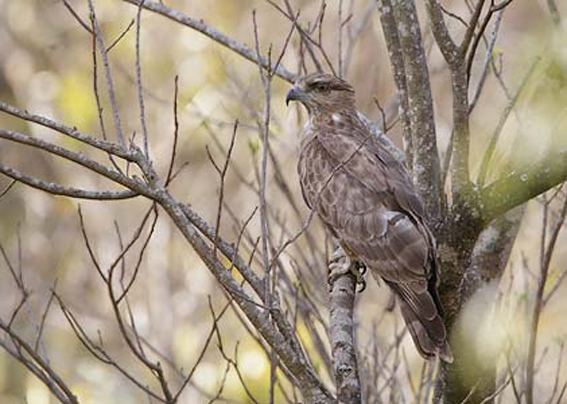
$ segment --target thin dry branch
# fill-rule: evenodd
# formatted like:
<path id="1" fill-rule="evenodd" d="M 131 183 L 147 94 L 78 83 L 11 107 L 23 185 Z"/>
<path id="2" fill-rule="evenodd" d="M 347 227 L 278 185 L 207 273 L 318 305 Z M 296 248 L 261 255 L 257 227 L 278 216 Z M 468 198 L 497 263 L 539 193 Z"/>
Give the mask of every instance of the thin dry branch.
<path id="1" fill-rule="evenodd" d="M 269 261 L 269 233 L 266 200 L 267 177 L 268 165 L 269 134 L 271 110 L 271 81 L 272 77 L 271 54 L 271 44 L 267 54 L 268 67 L 265 75 L 261 63 L 258 63 L 259 72 L 264 90 L 265 100 L 263 121 L 260 125 L 262 144 L 262 154 L 259 203 L 260 207 L 261 238 L 261 255 L 264 274 L 263 282 L 264 284 L 264 302 L 269 308 L 272 304 L 273 284 L 272 267 Z M 270 368 L 269 403 L 273 404 L 275 395 L 276 365 L 276 356 L 273 349 L 269 352 Z M 255 48 L 258 60 L 262 59 L 260 51 L 258 28 L 256 17 L 256 11 L 253 11 L 252 16 Z"/>
<path id="2" fill-rule="evenodd" d="M 135 152 L 125 149 L 121 146 L 115 143 L 99 139 L 93 136 L 83 133 L 74 127 L 70 127 L 44 116 L 30 113 L 0 101 L 0 110 L 13 116 L 42 126 L 53 130 L 61 134 L 93 147 L 94 148 L 111 154 L 134 163 L 134 158 Z"/>
<path id="3" fill-rule="evenodd" d="M 467 79 L 470 80 L 471 74 L 472 65 L 474 61 L 476 54 L 477 48 L 481 38 L 483 38 L 486 29 L 490 21 L 495 13 L 501 13 L 507 6 L 511 4 L 512 0 L 504 0 L 499 4 L 495 4 L 495 0 L 491 0 L 491 4 L 489 9 L 485 17 L 479 27 L 473 42 L 470 50 L 463 48 L 462 51 L 467 52 L 468 50 L 467 67 Z M 478 15 L 474 14 L 477 18 L 476 24 L 480 17 L 480 13 Z M 473 33 L 471 33 L 472 38 Z"/>
<path id="4" fill-rule="evenodd" d="M 427 3 L 428 10 L 431 23 L 431 28 L 438 46 L 448 64 L 454 64 L 459 54 L 459 47 L 456 45 L 448 31 L 443 15 L 443 9 L 437 0 L 428 0 Z"/>
<path id="5" fill-rule="evenodd" d="M 34 324 L 37 330 L 37 335 L 33 346 L 14 330 L 14 321 L 23 307 L 28 304 L 28 298 L 30 294 L 24 282 L 22 266 L 21 245 L 20 233 L 18 227 L 18 260 L 17 269 L 10 260 L 3 246 L 0 243 L 0 251 L 10 272 L 16 283 L 16 288 L 22 295 L 20 302 L 12 311 L 10 319 L 7 323 L 0 319 L 0 330 L 5 334 L 6 338 L 0 338 L 0 345 L 5 351 L 29 370 L 34 375 L 41 380 L 60 402 L 67 404 L 79 404 L 78 399 L 52 366 L 43 345 L 42 336 L 44 323 L 51 305 L 53 295 L 49 300 L 43 313 L 40 320 L 40 324 Z M 40 346 L 42 347 L 43 355 L 38 351 Z M 28 315 L 30 315 L 28 307 Z"/>
<path id="6" fill-rule="evenodd" d="M 83 154 L 72 151 L 51 143 L 31 136 L 8 130 L 0 130 L 0 138 L 8 140 L 36 148 L 42 150 L 51 154 L 56 155 L 93 171 L 101 175 L 132 190 L 144 192 L 145 191 L 150 191 L 149 187 L 145 187 L 140 183 L 135 180 L 125 176 L 117 171 L 112 170 L 89 158 Z"/>
<path id="7" fill-rule="evenodd" d="M 0 191 L 0 199 L 6 195 L 18 181 L 17 179 L 13 179 L 8 186 L 7 185 L 1 193 Z M 8 168 L 4 166 L 1 167 L 5 167 L 5 170 L 9 169 Z"/>
<path id="8" fill-rule="evenodd" d="M 106 80 L 107 84 L 107 88 L 113 114 L 116 135 L 119 142 L 122 146 L 125 146 L 125 138 L 122 131 L 120 116 L 117 104 L 113 81 L 108 58 L 108 53 L 102 37 L 102 33 L 99 26 L 94 7 L 93 0 L 88 0 L 90 14 L 90 18 L 92 22 L 93 30 L 99 51 L 102 57 Z"/>
<path id="9" fill-rule="evenodd" d="M 490 70 L 491 64 L 494 58 L 493 52 L 496 41 L 503 16 L 503 10 L 498 12 L 490 35 L 490 39 L 486 41 L 486 45 L 485 58 L 482 66 L 479 80 L 473 93 L 472 99 L 469 106 L 469 114 L 473 111 L 482 92 L 487 77 Z M 470 77 L 469 80 L 470 83 Z"/>
<path id="10" fill-rule="evenodd" d="M 144 153 L 149 158 L 148 132 L 147 130 L 146 121 L 145 106 L 143 94 L 142 76 L 141 69 L 140 43 L 141 21 L 141 11 L 145 0 L 141 0 L 137 13 L 136 22 L 136 41 L 135 52 L 136 56 L 135 60 L 136 70 L 136 83 L 138 95 L 138 101 L 140 112 L 140 121 L 142 129 Z"/>
<path id="11" fill-rule="evenodd" d="M 126 286 L 122 285 L 123 291 L 116 301 L 117 305 L 126 297 L 138 274 L 145 251 L 154 233 L 159 215 L 155 202 L 149 209 L 147 214 L 139 227 L 139 229 L 134 235 L 132 240 L 125 249 L 124 248 L 115 262 L 123 261 L 123 258 L 128 250 L 137 240 L 140 235 L 142 230 L 149 215 L 152 211 L 154 214 L 154 218 L 150 226 L 148 234 L 142 246 L 138 255 L 138 259 L 131 277 Z M 113 278 L 113 266 L 110 266 L 108 283 L 111 283 Z M 123 277 L 124 273 L 122 273 L 121 282 Z"/>
<path id="12" fill-rule="evenodd" d="M 107 54 L 108 53 L 116 46 L 117 46 L 130 30 L 135 23 L 135 21 L 133 18 L 128 25 L 118 36 L 108 47 L 106 50 Z"/>
<path id="13" fill-rule="evenodd" d="M 13 346 L 10 346 L 4 339 L 0 339 L 0 345 L 4 350 L 21 363 L 33 374 L 43 382 L 61 403 L 68 404 L 79 404 L 78 399 L 64 381 L 47 362 L 43 360 L 39 354 L 25 341 L 0 319 L 0 330 L 4 331 L 9 337 L 12 342 Z"/>
<path id="14" fill-rule="evenodd" d="M 540 253 L 540 271 L 534 305 L 532 309 L 531 322 L 529 331 L 529 339 L 526 369 L 526 404 L 534 404 L 534 393 L 535 361 L 539 323 L 539 321 L 543 306 L 544 291 L 548 279 L 550 263 L 552 258 L 559 235 L 563 227 L 567 213 L 567 197 L 564 198 L 562 207 L 558 216 L 548 230 L 548 215 L 550 208 L 551 199 L 546 200 L 544 194 L 544 208 L 542 234 L 542 239 Z M 545 235 L 550 230 L 549 239 L 546 243 Z"/>
<path id="15" fill-rule="evenodd" d="M 531 65 L 525 75 L 522 79 L 518 88 L 513 96 L 508 103 L 505 109 L 501 115 L 492 135 L 492 136 L 488 145 L 481 164 L 477 181 L 479 186 L 484 186 L 489 166 L 502 130 L 511 112 L 515 107 L 518 100 L 539 62 L 540 58 L 538 57 Z"/>
<path id="16" fill-rule="evenodd" d="M 223 204 L 224 198 L 225 186 L 225 182 L 228 169 L 231 159 L 233 150 L 235 143 L 239 122 L 237 119 L 234 124 L 234 125 L 230 142 L 225 160 L 222 169 L 219 169 L 213 161 L 213 163 L 217 169 L 220 178 L 219 195 L 217 210 L 217 214 L 215 226 L 216 231 L 215 234 L 215 238 L 213 241 L 213 254 L 216 255 L 218 245 L 218 241 L 220 230 L 222 211 Z"/>
<path id="17" fill-rule="evenodd" d="M 151 398 L 156 400 L 159 402 L 165 402 L 162 398 L 151 389 L 143 382 L 139 380 L 123 366 L 113 359 L 105 350 L 102 343 L 102 339 L 99 334 L 100 341 L 96 344 L 89 336 L 59 295 L 55 292 L 55 297 L 68 323 L 71 327 L 75 335 L 80 342 L 91 355 L 99 361 L 114 368 L 129 381 Z"/>
<path id="18" fill-rule="evenodd" d="M 166 187 L 169 185 L 173 178 L 173 170 L 177 151 L 177 147 L 179 134 L 179 129 L 178 106 L 178 80 L 179 76 L 175 76 L 174 85 L 174 99 L 173 106 L 174 128 L 174 137 L 171 154 L 170 160 L 165 182 Z"/>
<path id="19" fill-rule="evenodd" d="M 130 190 L 120 191 L 92 191 L 71 187 L 66 187 L 56 183 L 50 182 L 26 175 L 15 169 L 0 164 L 0 172 L 14 180 L 11 184 L 10 187 L 16 182 L 20 182 L 34 188 L 54 195 L 65 196 L 78 199 L 103 200 L 119 200 L 130 199 L 139 195 L 135 192 Z M 6 193 L 9 189 L 7 187 Z"/>
<path id="20" fill-rule="evenodd" d="M 161 3 L 148 0 L 121 0 L 123 1 L 143 8 L 161 15 L 183 25 L 200 32 L 211 39 L 224 46 L 254 63 L 258 63 L 257 54 L 252 48 L 238 42 L 232 38 L 207 24 L 202 20 L 197 20 L 190 17 Z M 297 76 L 284 68 L 280 64 L 274 73 L 283 79 L 291 83 L 296 82 Z M 269 67 L 268 61 L 264 59 L 260 59 L 260 64 L 265 68 Z"/>
<path id="21" fill-rule="evenodd" d="M 70 4 L 67 0 L 62 0 L 64 5 L 73 17 L 85 30 L 91 34 L 93 34 L 93 32 L 86 22 L 83 20 Z"/>

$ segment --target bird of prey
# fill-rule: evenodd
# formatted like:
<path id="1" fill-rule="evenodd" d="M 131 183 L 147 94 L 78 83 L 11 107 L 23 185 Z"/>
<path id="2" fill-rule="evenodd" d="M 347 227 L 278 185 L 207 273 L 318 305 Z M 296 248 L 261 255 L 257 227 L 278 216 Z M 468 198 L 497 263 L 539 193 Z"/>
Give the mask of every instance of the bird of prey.
<path id="1" fill-rule="evenodd" d="M 439 357 L 446 362 L 452 362 L 452 357 L 442 316 L 442 308 L 437 291 L 439 273 L 436 258 L 435 241 L 426 223 L 426 211 L 406 169 L 371 133 L 357 115 L 353 87 L 340 78 L 328 74 L 314 73 L 301 78 L 287 94 L 286 103 L 293 100 L 301 102 L 307 109 L 310 118 L 301 133 L 298 169 L 303 197 L 309 208 L 315 211 L 344 250 L 344 254 L 335 255 L 329 266 L 331 281 L 341 274 L 351 271 L 361 278 L 356 263 L 362 263 L 372 273 L 376 280 L 383 280 L 391 289 L 399 301 L 401 312 L 418 351 L 425 358 Z"/>

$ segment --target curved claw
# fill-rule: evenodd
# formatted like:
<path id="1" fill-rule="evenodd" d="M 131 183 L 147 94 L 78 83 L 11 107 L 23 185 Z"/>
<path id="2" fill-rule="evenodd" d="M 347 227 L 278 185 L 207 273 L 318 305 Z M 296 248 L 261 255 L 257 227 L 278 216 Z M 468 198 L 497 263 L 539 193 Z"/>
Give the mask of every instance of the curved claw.
<path id="1" fill-rule="evenodd" d="M 358 293 L 361 293 L 366 289 L 367 285 L 366 280 L 364 278 L 360 278 L 362 279 L 357 280 L 357 285 L 361 285 L 359 291 L 358 289 Z"/>
<path id="2" fill-rule="evenodd" d="M 362 276 L 365 276 L 368 268 L 367 267 L 363 262 L 358 260 L 359 261 L 356 261 L 357 268 L 360 272 L 361 277 Z"/>
<path id="3" fill-rule="evenodd" d="M 361 261 L 356 261 L 355 264 L 355 268 L 353 272 L 356 277 L 357 286 L 358 285 L 360 285 L 360 290 L 359 288 L 358 293 L 361 293 L 366 289 L 367 285 L 366 281 L 364 277 L 367 271 L 367 268 L 365 264 Z"/>

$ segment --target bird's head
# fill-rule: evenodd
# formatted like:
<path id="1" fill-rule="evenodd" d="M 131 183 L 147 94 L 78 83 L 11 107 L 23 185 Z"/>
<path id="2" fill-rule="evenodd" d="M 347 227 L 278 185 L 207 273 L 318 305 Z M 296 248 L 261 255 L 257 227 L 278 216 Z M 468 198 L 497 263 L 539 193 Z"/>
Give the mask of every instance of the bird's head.
<path id="1" fill-rule="evenodd" d="M 355 106 L 354 91 L 353 87 L 343 80 L 330 74 L 318 73 L 313 73 L 298 80 L 288 93 L 286 99 L 286 105 L 291 101 L 299 101 L 306 107 L 310 114 L 321 113 L 332 113 L 344 110 L 354 110 Z"/>

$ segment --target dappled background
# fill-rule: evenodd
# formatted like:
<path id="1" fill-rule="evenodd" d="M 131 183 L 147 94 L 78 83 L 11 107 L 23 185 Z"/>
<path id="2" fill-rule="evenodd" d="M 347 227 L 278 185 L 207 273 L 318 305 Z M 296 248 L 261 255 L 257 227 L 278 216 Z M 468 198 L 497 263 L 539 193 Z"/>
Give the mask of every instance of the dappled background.
<path id="1" fill-rule="evenodd" d="M 179 80 L 179 142 L 176 168 L 183 167 L 170 187 L 174 195 L 186 201 L 213 224 L 217 217 L 220 181 L 209 156 L 221 164 L 231 139 L 235 119 L 240 120 L 233 155 L 225 183 L 221 236 L 235 243 L 241 226 L 259 204 L 257 189 L 261 145 L 259 127 L 263 118 L 264 96 L 257 66 L 197 32 L 147 11 L 141 12 L 141 64 L 150 148 L 158 173 L 166 174 L 174 136 L 174 81 Z M 21 298 L 8 264 L 22 277 L 30 296 L 13 324 L 33 344 L 41 326 L 43 338 L 36 345 L 84 403 L 137 403 L 148 399 L 116 370 L 96 360 L 81 345 L 55 301 L 44 316 L 54 288 L 93 340 L 100 340 L 115 359 L 146 383 L 155 383 L 130 354 L 118 330 L 105 287 L 91 261 L 79 225 L 78 202 L 15 184 L 0 200 L 0 317 L 7 322 Z M 501 172 L 533 162 L 549 150 L 567 148 L 567 29 L 553 24 L 545 1 L 516 1 L 505 11 L 494 52 L 497 75 L 490 73 L 471 119 L 471 173 L 476 177 L 487 143 L 509 102 L 520 86 L 524 87 L 502 131 L 487 177 L 487 183 Z M 0 0 L 0 100 L 31 112 L 44 115 L 98 137 L 101 132 L 93 86 L 92 38 L 60 0 Z M 211 306 L 218 315 L 228 302 L 224 292 L 165 215 L 161 215 L 142 259 L 138 276 L 129 295 L 131 313 L 148 352 L 158 356 L 175 384 L 182 380 L 174 369 L 187 373 L 197 361 L 213 325 Z M 542 201 L 530 200 L 505 274 L 499 286 L 501 305 L 487 313 L 481 292 L 464 313 L 471 318 L 471 348 L 487 353 L 486 361 L 499 360 L 515 369 L 527 343 L 527 323 L 539 273 L 542 226 Z M 215 335 L 180 401 L 184 403 L 206 402 L 218 395 L 219 401 L 249 402 L 241 377 L 259 402 L 268 402 L 270 360 L 234 310 L 229 308 L 217 324 L 224 352 L 233 358 L 236 345 L 239 374 L 228 366 Z M 357 108 L 376 122 L 383 118 L 378 105 L 384 108 L 388 126 L 396 122 L 395 87 L 374 1 L 347 0 L 342 3 L 345 78 L 357 89 Z M 297 232 L 308 217 L 296 180 L 297 134 L 307 115 L 299 106 L 286 107 L 284 100 L 290 84 L 276 78 L 272 85 L 270 145 L 279 166 L 269 165 L 268 205 L 276 246 Z M 240 42 L 254 46 L 252 11 L 256 12 L 262 54 L 271 46 L 274 61 L 281 51 L 292 23 L 267 1 L 206 0 L 189 2 L 163 1 L 167 5 L 211 25 Z M 547 292 L 553 292 L 542 313 L 535 389 L 546 398 L 567 379 L 567 370 L 559 369 L 567 328 L 564 311 L 567 287 L 560 284 L 567 270 L 567 235 L 565 231 L 559 237 L 550 268 Z M 117 227 L 125 243 L 132 238 L 151 204 L 145 199 L 108 202 L 86 201 L 79 202 L 94 252 L 103 267 L 111 264 L 121 250 Z M 93 190 L 111 187 L 106 181 L 65 161 L 1 140 L 0 162 L 46 180 Z M 358 336 L 362 362 L 375 345 L 385 350 L 403 329 L 397 310 L 387 311 L 389 292 L 370 281 L 357 306 Z M 142 140 L 136 88 L 134 24 L 108 53 L 125 135 Z M 301 283 L 327 322 L 324 257 L 313 252 L 309 241 L 302 237 L 281 255 L 282 268 L 294 282 Z M 46 404 L 56 401 L 47 388 L 21 365 L 0 350 L 0 403 Z M 421 10 L 423 32 L 429 55 L 439 146 L 443 158 L 451 128 L 450 75 L 427 27 L 425 13 Z M 411 401 L 424 365 L 407 335 L 386 368 L 380 370 L 378 389 L 395 374 L 398 386 L 382 398 L 387 402 Z M 106 44 L 111 45 L 136 17 L 137 7 L 118 0 L 96 0 L 95 5 Z M 321 35 L 332 65 L 338 67 L 338 1 L 328 1 Z M 80 146 L 43 128 L 0 113 L 0 128 L 18 130 L 80 150 Z M 327 340 L 314 341 L 311 330 L 300 322 L 297 326 L 303 344 L 327 383 L 331 381 L 316 353 L 318 346 L 327 347 Z M 115 139 L 101 59 L 98 60 L 98 83 L 108 137 Z M 320 11 L 320 1 L 291 1 L 302 23 L 315 20 Z M 254 215 L 243 238 L 242 249 L 248 258 L 259 234 L 259 215 Z M 282 62 L 291 72 L 299 72 L 298 36 L 294 34 Z M 329 243 L 317 220 L 309 226 L 318 251 L 324 252 Z M 127 255 L 123 273 L 131 277 L 143 245 L 140 241 Z M 445 2 L 450 10 L 468 20 L 470 14 L 464 2 Z M 89 22 L 87 1 L 68 1 L 83 20 Z M 387 133 L 402 148 L 399 123 Z M 286 180 L 299 213 L 278 184 Z M 507 387 L 502 402 L 514 401 L 513 388 Z M 550 217 L 555 217 L 562 198 L 550 204 Z M 0 193 L 12 182 L 6 177 L 0 177 Z M 567 16 L 567 4 L 558 1 L 560 15 Z M 448 18 L 450 28 L 459 28 L 460 20 Z M 279 388 L 275 402 L 286 402 Z M 107 156 L 91 154 L 107 164 Z M 474 66 L 479 72 L 484 56 Z M 515 377 L 522 383 L 521 367 Z"/>

